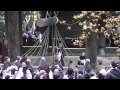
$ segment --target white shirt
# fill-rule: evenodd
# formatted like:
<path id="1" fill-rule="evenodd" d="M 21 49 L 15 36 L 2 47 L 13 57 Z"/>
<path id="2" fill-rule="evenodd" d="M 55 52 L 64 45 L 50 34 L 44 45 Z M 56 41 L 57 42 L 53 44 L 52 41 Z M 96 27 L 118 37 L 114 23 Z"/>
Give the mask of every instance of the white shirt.
<path id="1" fill-rule="evenodd" d="M 53 79 L 53 74 L 51 70 L 50 69 L 49 75 L 49 79 Z"/>
<path id="2" fill-rule="evenodd" d="M 82 62 L 81 63 L 85 65 L 86 60 L 84 59 L 80 61 Z"/>
<path id="3" fill-rule="evenodd" d="M 60 51 L 57 56 L 59 62 L 60 60 L 61 62 L 61 58 L 62 54 Z"/>

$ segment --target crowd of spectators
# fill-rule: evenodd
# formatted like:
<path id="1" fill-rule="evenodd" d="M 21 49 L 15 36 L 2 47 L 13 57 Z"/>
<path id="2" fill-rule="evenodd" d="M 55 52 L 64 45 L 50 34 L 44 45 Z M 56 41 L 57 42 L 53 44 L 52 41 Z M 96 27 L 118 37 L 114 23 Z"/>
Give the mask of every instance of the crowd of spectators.
<path id="1" fill-rule="evenodd" d="M 109 68 L 105 68 L 102 64 L 103 63 L 102 60 L 98 60 L 98 63 L 95 70 L 91 67 L 90 59 L 85 59 L 81 54 L 79 62 L 76 64 L 73 63 L 73 60 L 70 60 L 69 63 L 67 70 L 64 69 L 64 68 L 58 60 L 56 57 L 53 63 L 50 67 L 45 57 L 41 57 L 41 60 L 39 65 L 38 68 L 34 68 L 32 65 L 31 60 L 25 56 L 23 57 L 17 57 L 15 61 L 13 62 L 11 62 L 10 57 L 6 56 L 3 65 L 1 65 L 0 70 L 0 78 L 3 79 L 120 79 L 120 66 L 119 62 L 112 61 Z M 79 65 L 81 65 L 85 68 L 82 69 L 78 68 Z"/>

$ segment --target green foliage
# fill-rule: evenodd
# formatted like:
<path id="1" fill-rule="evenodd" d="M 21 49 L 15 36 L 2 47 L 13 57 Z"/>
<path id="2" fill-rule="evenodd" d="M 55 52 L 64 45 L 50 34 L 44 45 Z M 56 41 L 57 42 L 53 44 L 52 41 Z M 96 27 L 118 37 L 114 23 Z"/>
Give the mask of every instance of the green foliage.
<path id="1" fill-rule="evenodd" d="M 23 26 L 23 30 L 26 30 L 27 25 L 29 29 L 32 27 L 34 20 L 37 20 L 35 19 L 40 18 L 40 11 L 22 11 L 22 20 Z"/>
<path id="2" fill-rule="evenodd" d="M 28 23 L 28 27 L 31 28 L 33 24 L 34 19 L 36 19 L 40 17 L 40 11 L 22 11 L 22 23 L 23 25 L 25 21 L 27 25 Z M 5 11 L 0 11 L 0 31 L 5 31 Z M 25 29 L 24 27 L 23 30 Z M 26 27 L 26 26 L 25 25 L 25 27 Z"/>

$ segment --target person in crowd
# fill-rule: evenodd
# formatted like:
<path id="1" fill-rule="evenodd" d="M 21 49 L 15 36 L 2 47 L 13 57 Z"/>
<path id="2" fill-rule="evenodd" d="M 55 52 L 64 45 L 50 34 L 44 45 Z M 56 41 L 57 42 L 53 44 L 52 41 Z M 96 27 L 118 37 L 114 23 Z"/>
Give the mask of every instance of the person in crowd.
<path id="1" fill-rule="evenodd" d="M 68 68 L 71 68 L 75 71 L 76 68 L 75 65 L 71 59 L 69 62 Z"/>
<path id="2" fill-rule="evenodd" d="M 40 79 L 47 79 L 48 77 L 48 73 L 44 70 L 40 70 L 39 77 L 40 75 Z"/>
<path id="3" fill-rule="evenodd" d="M 81 60 L 78 61 L 78 65 L 85 65 L 85 53 L 84 52 L 80 55 L 79 59 Z"/>
<path id="4" fill-rule="evenodd" d="M 23 41 L 23 46 L 27 46 L 27 44 L 28 34 L 27 33 L 23 33 L 23 37 L 22 35 Z"/>
<path id="5" fill-rule="evenodd" d="M 84 79 L 83 72 L 84 71 L 78 71 L 77 79 Z"/>
<path id="6" fill-rule="evenodd" d="M 37 40 L 37 37 L 36 39 L 35 35 L 30 36 L 32 37 L 32 42 L 31 46 L 33 46 Z"/>
<path id="7" fill-rule="evenodd" d="M 21 66 L 21 62 L 20 64 L 21 58 L 20 56 L 17 56 L 15 63 L 15 64 L 19 69 Z"/>
<path id="8" fill-rule="evenodd" d="M 90 73 L 92 69 L 91 67 L 90 60 L 91 59 L 86 59 L 85 66 L 84 70 L 85 68 L 84 72 L 86 73 Z"/>
<path id="9" fill-rule="evenodd" d="M 67 73 L 68 80 L 69 79 L 74 79 L 74 70 L 72 68 L 68 68 Z"/>
<path id="10" fill-rule="evenodd" d="M 96 73 L 98 76 L 98 72 L 99 73 L 101 69 L 105 69 L 106 68 L 102 65 L 103 61 L 102 60 L 98 60 L 98 65 L 96 67 Z"/>
<path id="11" fill-rule="evenodd" d="M 90 74 L 90 79 L 97 79 L 96 73 L 93 71 L 91 71 Z"/>
<path id="12" fill-rule="evenodd" d="M 98 79 L 105 79 L 105 77 L 107 73 L 105 69 L 101 69 L 97 76 L 98 76 Z"/>
<path id="13" fill-rule="evenodd" d="M 104 79 L 104 77 L 100 72 L 98 75 L 98 79 Z"/>
<path id="14" fill-rule="evenodd" d="M 31 33 L 28 33 L 27 45 L 30 46 L 32 46 L 32 39 L 33 41 Z"/>
<path id="15" fill-rule="evenodd" d="M 44 56 L 43 58 L 42 56 L 40 64 L 38 69 L 40 70 L 38 71 L 43 70 L 45 70 L 48 74 L 50 70 L 50 68 Z"/>
<path id="16" fill-rule="evenodd" d="M 90 74 L 89 73 L 85 73 L 84 75 L 84 79 L 90 79 Z"/>
<path id="17" fill-rule="evenodd" d="M 60 73 L 59 69 L 55 69 L 53 73 L 53 79 L 63 79 L 61 78 L 60 77 Z"/>
<path id="18" fill-rule="evenodd" d="M 33 78 L 34 76 L 34 72 L 33 68 L 31 64 L 31 60 L 29 59 L 28 58 L 26 62 L 25 62 L 28 69 L 28 71 L 29 69 L 32 75 Z"/>
<path id="19" fill-rule="evenodd" d="M 6 70 L 10 65 L 11 67 L 10 57 L 6 56 L 4 60 L 5 61 L 3 66 L 3 70 Z"/>
<path id="20" fill-rule="evenodd" d="M 51 68 L 51 70 L 53 73 L 55 69 L 59 67 L 59 68 L 63 70 L 63 66 L 61 64 L 58 60 L 56 57 Z"/>
<path id="21" fill-rule="evenodd" d="M 115 61 L 112 61 L 110 65 L 111 68 L 107 71 L 107 73 L 105 77 L 105 79 L 120 79 L 120 74 L 118 70 L 116 68 L 117 66 Z"/>

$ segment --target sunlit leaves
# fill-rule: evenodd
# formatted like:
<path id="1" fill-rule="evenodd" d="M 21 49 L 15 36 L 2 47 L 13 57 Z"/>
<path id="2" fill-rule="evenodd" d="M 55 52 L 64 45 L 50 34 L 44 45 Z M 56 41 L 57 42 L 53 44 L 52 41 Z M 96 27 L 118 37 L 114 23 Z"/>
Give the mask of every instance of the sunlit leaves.
<path id="1" fill-rule="evenodd" d="M 81 26 L 84 24 L 81 22 L 78 24 Z"/>
<path id="2" fill-rule="evenodd" d="M 87 30 L 88 26 L 87 28 L 87 25 L 84 25 L 83 28 L 83 30 Z"/>
<path id="3" fill-rule="evenodd" d="M 60 21 L 59 20 L 60 24 L 65 24 L 67 22 L 64 20 Z"/>
<path id="4" fill-rule="evenodd" d="M 73 19 L 75 21 L 72 23 L 78 24 L 81 28 L 82 26 L 82 30 L 86 30 L 86 31 L 90 30 L 90 32 L 93 31 L 97 33 L 103 32 L 107 30 L 120 30 L 120 15 L 114 16 L 113 17 L 113 13 L 116 11 L 83 11 L 78 14 L 77 15 L 73 15 Z M 68 29 L 70 30 L 74 24 L 70 23 L 72 24 L 68 25 L 67 24 L 65 21 L 65 24 L 61 22 L 62 23 L 60 24 L 67 25 L 67 30 Z M 98 27 L 99 26 L 101 27 L 102 26 L 98 21 L 102 22 L 101 21 L 101 17 L 102 19 L 102 21 L 104 25 L 103 25 L 105 29 L 103 29 L 103 28 L 99 30 Z M 80 41 L 83 42 L 84 42 L 85 39 L 82 39 L 85 37 L 82 35 L 80 35 L 79 40 L 79 44 L 80 42 Z M 78 41 L 76 42 L 74 42 L 74 44 L 76 43 L 76 45 Z M 82 43 L 78 45 L 80 45 L 81 47 Z M 90 34 L 86 34 L 86 36 L 88 35 Z M 119 13 L 118 11 L 117 13 Z"/>
<path id="5" fill-rule="evenodd" d="M 70 30 L 71 30 L 71 26 L 68 26 L 67 29 Z"/>

